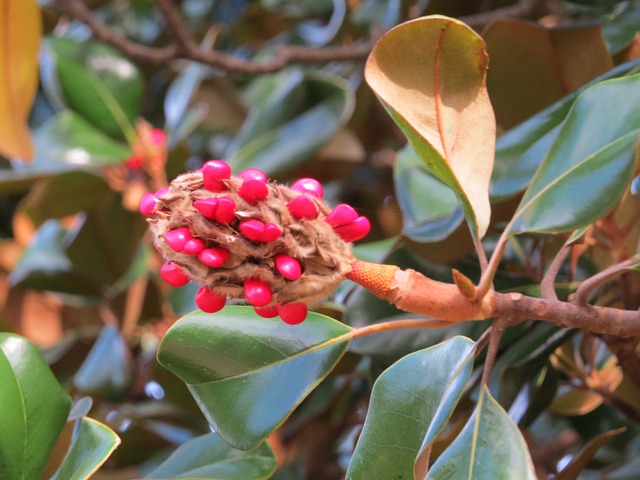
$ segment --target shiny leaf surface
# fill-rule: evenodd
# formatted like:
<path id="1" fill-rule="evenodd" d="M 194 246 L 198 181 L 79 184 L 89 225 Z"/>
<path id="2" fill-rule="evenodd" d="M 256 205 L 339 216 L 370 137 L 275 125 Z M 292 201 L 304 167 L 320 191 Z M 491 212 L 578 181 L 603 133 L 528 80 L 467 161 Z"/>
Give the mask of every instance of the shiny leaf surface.
<path id="1" fill-rule="evenodd" d="M 535 480 L 536 478 L 533 465 L 526 445 L 519 430 L 503 409 L 491 396 L 487 388 L 483 387 L 475 411 L 458 436 L 434 463 L 426 478 L 435 480 L 446 479 L 454 480 L 459 479 L 489 480 L 515 478 L 526 480 Z"/>
<path id="2" fill-rule="evenodd" d="M 51 480 L 84 480 L 90 478 L 107 459 L 120 443 L 119 437 L 107 426 L 90 418 L 84 417 L 77 420 L 71 447 L 58 470 Z"/>
<path id="3" fill-rule="evenodd" d="M 492 174 L 490 191 L 492 200 L 500 200 L 514 196 L 526 188 L 534 175 L 538 167 L 557 138 L 561 125 L 579 94 L 603 80 L 625 76 L 640 66 L 640 58 L 615 68 L 565 97 L 553 105 L 500 136 L 497 141 L 494 169 Z"/>
<path id="4" fill-rule="evenodd" d="M 485 85 L 485 76 L 488 60 L 484 42 L 475 32 L 461 22 L 446 17 L 434 16 L 412 20 L 390 30 L 378 42 L 369 56 L 365 70 L 366 80 L 431 172 L 454 191 L 461 204 L 472 233 L 479 238 L 483 236 L 488 226 L 490 214 L 488 190 L 494 155 L 495 122 Z"/>
<path id="5" fill-rule="evenodd" d="M 179 478 L 202 479 L 231 480 L 260 480 L 270 478 L 276 467 L 276 460 L 270 447 L 265 443 L 250 451 L 242 451 L 234 449 L 228 445 L 215 433 L 210 433 L 190 440 L 175 450 L 169 458 L 145 477 L 153 479 L 174 479 Z"/>
<path id="6" fill-rule="evenodd" d="M 640 74 L 607 81 L 590 88 L 578 97 L 561 128 L 557 138 L 532 180 L 507 230 L 510 235 L 526 231 L 551 232 L 574 230 L 594 221 L 610 211 L 624 192 L 631 180 L 640 123 L 640 115 L 632 99 L 639 94 Z"/>
<path id="7" fill-rule="evenodd" d="M 617 436 L 626 431 L 626 428 L 619 428 L 617 429 L 607 431 L 591 439 L 572 459 L 556 476 L 556 480 L 577 480 L 581 472 L 588 464 L 600 448 Z"/>
<path id="8" fill-rule="evenodd" d="M 36 0 L 25 0 L 18 2 L 11 0 L 0 0 L 0 71 L 0 140 L 0 155 L 20 158 L 24 160 L 31 160 L 33 155 L 33 147 L 27 122 L 38 84 L 38 51 L 42 30 L 40 10 Z"/>
<path id="9" fill-rule="evenodd" d="M 348 347 L 350 328 L 323 315 L 310 313 L 304 323 L 294 326 L 287 325 L 278 318 L 264 319 L 255 315 L 250 307 L 231 306 L 211 316 L 199 311 L 182 317 L 167 333 L 159 346 L 158 361 L 181 378 L 187 385 L 207 419 L 222 438 L 234 448 L 245 450 L 254 448 L 285 420 L 290 413 L 331 370 Z"/>
<path id="10" fill-rule="evenodd" d="M 429 443 L 443 427 L 456 405 L 473 367 L 473 342 L 465 337 L 455 337 L 438 345 L 406 356 L 387 369 L 375 382 L 366 421 L 353 455 L 347 475 L 348 480 L 369 479 L 413 478 L 414 465 L 428 432 L 432 432 Z"/>
<path id="11" fill-rule="evenodd" d="M 270 175 L 276 175 L 291 170 L 309 158 L 327 144 L 338 130 L 350 118 L 354 105 L 353 92 L 347 83 L 339 77 L 321 73 L 304 73 L 298 69 L 278 74 L 276 84 L 269 83 L 268 94 L 250 111 L 249 116 L 225 156 L 238 171 L 251 167 L 260 168 Z"/>
<path id="12" fill-rule="evenodd" d="M 66 421 L 71 405 L 71 399 L 58 383 L 38 349 L 22 337 L 7 333 L 0 333 L 0 377 L 2 384 L 0 391 L 0 404 L 3 410 L 0 419 L 0 479 L 38 479 L 48 457 Z"/>

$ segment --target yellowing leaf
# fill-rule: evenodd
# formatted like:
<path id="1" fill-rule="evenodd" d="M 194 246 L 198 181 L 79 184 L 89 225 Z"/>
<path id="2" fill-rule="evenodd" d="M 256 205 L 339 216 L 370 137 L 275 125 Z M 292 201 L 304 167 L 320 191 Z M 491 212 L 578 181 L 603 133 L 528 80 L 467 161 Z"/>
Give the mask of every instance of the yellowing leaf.
<path id="1" fill-rule="evenodd" d="M 38 81 L 38 50 L 42 28 L 39 8 L 35 0 L 0 0 L 0 154 L 9 157 L 18 157 L 29 161 L 33 155 L 33 147 L 27 123 L 28 115 L 36 92 Z"/>
<path id="2" fill-rule="evenodd" d="M 418 154 L 435 176 L 452 188 L 461 204 L 472 233 L 478 239 L 486 233 L 490 216 L 488 189 L 493 164 L 495 141 L 495 119 L 486 88 L 486 73 L 488 58 L 484 41 L 470 28 L 457 20 L 440 16 L 431 16 L 412 20 L 390 30 L 377 43 L 369 57 L 365 70 L 366 79 L 393 119 L 407 137 Z"/>

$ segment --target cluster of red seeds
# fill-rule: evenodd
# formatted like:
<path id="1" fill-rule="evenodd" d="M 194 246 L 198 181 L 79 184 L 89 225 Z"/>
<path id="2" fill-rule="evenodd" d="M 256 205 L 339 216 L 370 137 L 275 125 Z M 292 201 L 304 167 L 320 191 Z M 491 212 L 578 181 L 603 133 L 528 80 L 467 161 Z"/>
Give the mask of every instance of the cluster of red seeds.
<path id="1" fill-rule="evenodd" d="M 363 238 L 370 230 L 370 222 L 348 205 L 341 204 L 330 210 L 322 200 L 323 188 L 319 182 L 310 178 L 304 178 L 287 187 L 268 182 L 265 173 L 258 169 L 246 169 L 233 178 L 230 166 L 221 160 L 210 160 L 198 171 L 178 177 L 169 187 L 143 196 L 140 203 L 140 213 L 150 217 L 149 221 L 156 236 L 156 245 L 167 260 L 161 270 L 161 277 L 174 287 L 185 286 L 190 280 L 202 284 L 195 297 L 196 305 L 205 312 L 213 313 L 223 308 L 228 297 L 244 299 L 253 306 L 257 314 L 269 318 L 279 315 L 285 323 L 296 324 L 306 319 L 308 304 L 327 294 L 344 276 L 351 259 L 350 243 Z"/>

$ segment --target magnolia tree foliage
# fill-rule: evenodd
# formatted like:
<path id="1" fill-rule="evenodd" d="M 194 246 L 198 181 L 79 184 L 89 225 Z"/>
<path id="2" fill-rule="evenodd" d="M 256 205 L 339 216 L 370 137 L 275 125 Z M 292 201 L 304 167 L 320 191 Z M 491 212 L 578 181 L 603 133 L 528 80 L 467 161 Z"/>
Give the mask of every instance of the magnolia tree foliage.
<path id="1" fill-rule="evenodd" d="M 497 9 L 488 2 L 329 2 L 168 0 L 115 2 L 0 0 L 0 192 L 2 200 L 0 272 L 4 280 L 0 298 L 0 478 L 108 479 L 139 478 L 258 479 L 637 479 L 640 420 L 640 323 L 639 66 L 636 30 L 640 7 L 636 2 L 573 2 L 545 11 L 549 2 L 519 2 Z"/>

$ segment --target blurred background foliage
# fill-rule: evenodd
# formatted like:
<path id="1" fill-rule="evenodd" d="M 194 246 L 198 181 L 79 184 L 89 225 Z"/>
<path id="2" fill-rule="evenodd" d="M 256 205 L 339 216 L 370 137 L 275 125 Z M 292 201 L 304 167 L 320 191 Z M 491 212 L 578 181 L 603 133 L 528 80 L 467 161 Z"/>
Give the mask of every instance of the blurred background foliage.
<path id="1" fill-rule="evenodd" d="M 151 247 L 144 218 L 136 211 L 140 196 L 212 158 L 226 159 L 235 171 L 256 166 L 280 182 L 311 175 L 323 182 L 329 203 L 348 202 L 372 220 L 373 232 L 356 249 L 358 257 L 414 269 L 448 282 L 452 265 L 476 282 L 480 274 L 460 208 L 451 191 L 427 172 L 363 80 L 364 56 L 315 64 L 295 63 L 270 73 L 250 75 L 180 59 L 157 64 L 135 60 L 95 38 L 88 26 L 66 15 L 55 1 L 40 1 L 44 32 L 39 47 L 39 83 L 28 121 L 35 151 L 31 162 L 2 149 L 0 159 L 0 330 L 22 335 L 40 348 L 57 381 L 74 401 L 76 427 L 100 444 L 87 415 L 117 433 L 122 442 L 94 477 L 98 479 L 158 478 L 175 475 L 168 464 L 153 472 L 177 448 L 198 436 L 189 448 L 217 448 L 221 459 L 231 454 L 208 434 L 208 425 L 182 381 L 156 364 L 157 343 L 178 317 L 195 309 L 192 285 L 176 291 L 159 280 L 160 260 Z M 461 18 L 483 34 L 491 58 L 487 84 L 499 127 L 496 166 L 490 190 L 494 215 L 485 246 L 490 252 L 496 234 L 510 215 L 578 92 L 597 81 L 638 72 L 640 2 L 605 0 L 519 2 L 476 0 L 184 0 L 176 3 L 190 35 L 204 48 L 254 62 L 266 62 L 286 46 L 329 48 L 365 47 L 387 29 L 410 18 L 437 13 Z M 507 330 L 490 386 L 494 394 L 524 431 L 540 478 L 547 478 L 573 459 L 583 460 L 583 478 L 639 479 L 640 386 L 613 357 L 616 340 L 590 336 L 544 324 L 525 323 Z M 269 440 L 278 462 L 274 479 L 343 479 L 365 416 L 372 383 L 386 367 L 405 355 L 459 333 L 476 339 L 488 324 L 476 322 L 438 330 L 401 330 L 357 339 L 335 369 Z M 638 239 L 638 198 L 628 195 L 598 229 L 589 231 L 581 255 L 561 277 L 569 285 L 635 252 Z M 142 45 L 161 47 L 174 41 L 175 32 L 151 0 L 87 0 L 91 13 L 112 31 Z M 565 239 L 524 235 L 511 243 L 495 282 L 496 288 L 536 295 L 543 270 Z M 409 316 L 347 281 L 317 310 L 355 327 Z M 621 284 L 622 296 L 610 291 L 599 302 L 638 309 L 638 275 Z M 70 439 L 61 435 L 50 456 L 39 461 L 47 477 L 62 463 Z M 463 400 L 454 416 L 451 429 L 469 414 L 471 403 Z M 449 430 L 433 446 L 436 452 L 453 439 Z M 534 23 L 502 16 L 510 7 Z M 266 479 L 274 467 L 265 452 L 262 475 Z M 605 446 L 607 432 L 627 427 Z M 591 440 L 596 446 L 578 455 Z M 639 103 L 639 91 L 628 102 Z"/>

